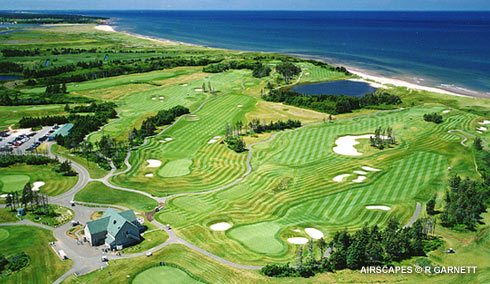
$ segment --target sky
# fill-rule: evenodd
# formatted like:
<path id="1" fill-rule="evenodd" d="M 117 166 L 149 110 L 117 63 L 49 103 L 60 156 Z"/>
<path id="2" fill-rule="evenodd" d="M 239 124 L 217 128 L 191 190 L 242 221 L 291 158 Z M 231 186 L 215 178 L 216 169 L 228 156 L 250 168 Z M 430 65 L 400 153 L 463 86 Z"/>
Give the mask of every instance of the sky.
<path id="1" fill-rule="evenodd" d="M 0 10 L 141 10 L 148 9 L 171 10 L 423 10 L 490 10 L 490 0 L 0 0 Z"/>

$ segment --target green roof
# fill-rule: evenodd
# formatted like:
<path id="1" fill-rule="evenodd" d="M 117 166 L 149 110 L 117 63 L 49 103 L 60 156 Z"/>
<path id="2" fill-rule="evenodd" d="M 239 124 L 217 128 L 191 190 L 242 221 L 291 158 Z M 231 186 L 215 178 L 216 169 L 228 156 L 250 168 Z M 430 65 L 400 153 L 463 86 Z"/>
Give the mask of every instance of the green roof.
<path id="1" fill-rule="evenodd" d="M 101 218 L 93 221 L 87 222 L 87 226 L 91 234 L 96 234 L 102 232 L 106 232 L 111 235 L 115 237 L 126 222 L 128 222 L 131 226 L 138 227 L 132 223 L 136 221 L 136 217 L 133 210 L 128 210 L 120 213 L 113 209 L 109 207 L 105 212 Z M 107 237 L 110 238 L 109 234 Z"/>

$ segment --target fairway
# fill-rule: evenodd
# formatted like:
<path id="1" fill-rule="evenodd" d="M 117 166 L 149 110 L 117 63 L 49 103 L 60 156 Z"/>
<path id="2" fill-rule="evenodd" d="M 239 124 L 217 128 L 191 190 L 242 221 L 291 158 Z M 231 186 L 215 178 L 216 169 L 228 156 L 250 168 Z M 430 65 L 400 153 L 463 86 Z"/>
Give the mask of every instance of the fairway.
<path id="1" fill-rule="evenodd" d="M 7 238 L 1 241 L 0 254 L 10 256 L 17 253 L 24 252 L 29 256 L 30 264 L 22 270 L 6 276 L 2 278 L 2 283 L 8 284 L 21 283 L 51 283 L 67 271 L 71 265 L 71 261 L 62 261 L 49 246 L 49 242 L 55 240 L 51 231 L 31 226 L 8 226 L 1 229 L 7 231 Z"/>
<path id="2" fill-rule="evenodd" d="M 185 272 L 177 268 L 168 266 L 159 267 L 151 268 L 140 273 L 136 276 L 132 283 L 135 284 L 146 284 L 150 283 L 165 284 L 181 283 L 190 284 L 199 284 L 204 282 L 196 280 L 190 276 Z"/>
<path id="3" fill-rule="evenodd" d="M 32 187 L 34 182 L 44 182 L 45 184 L 40 187 L 40 192 L 51 196 L 55 196 L 65 192 L 74 186 L 78 180 L 78 176 L 63 176 L 63 174 L 55 171 L 55 166 L 50 164 L 46 165 L 34 165 L 16 164 L 8 167 L 0 168 L 0 191 L 5 192 L 21 191 L 29 181 Z"/>
<path id="4" fill-rule="evenodd" d="M 192 160 L 190 159 L 177 159 L 179 160 L 174 160 L 167 163 L 161 168 L 158 171 L 158 175 L 161 177 L 173 177 L 184 176 L 190 173 L 190 169 L 189 169 L 192 164 Z"/>
<path id="5" fill-rule="evenodd" d="M 0 181 L 2 185 L 0 189 L 4 192 L 11 192 L 20 191 L 25 187 L 26 183 L 30 181 L 30 177 L 26 175 L 4 175 L 4 173 L 3 172 L 1 178 L 0 176 Z"/>

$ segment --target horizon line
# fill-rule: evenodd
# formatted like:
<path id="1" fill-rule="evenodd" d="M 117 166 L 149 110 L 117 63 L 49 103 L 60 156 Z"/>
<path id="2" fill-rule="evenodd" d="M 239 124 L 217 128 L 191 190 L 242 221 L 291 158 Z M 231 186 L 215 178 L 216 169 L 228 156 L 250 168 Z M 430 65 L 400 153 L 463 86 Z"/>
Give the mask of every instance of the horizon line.
<path id="1" fill-rule="evenodd" d="M 401 10 L 393 9 L 381 10 L 377 9 L 369 10 L 350 10 L 346 9 L 328 10 L 315 10 L 307 9 L 303 10 L 299 9 L 262 9 L 258 10 L 250 9 L 0 9 L 0 12 L 20 12 L 24 11 L 28 12 L 33 11 L 227 11 L 256 12 L 271 12 L 275 11 L 280 12 L 490 12 L 490 10 L 460 10 L 462 9 L 454 10 Z"/>

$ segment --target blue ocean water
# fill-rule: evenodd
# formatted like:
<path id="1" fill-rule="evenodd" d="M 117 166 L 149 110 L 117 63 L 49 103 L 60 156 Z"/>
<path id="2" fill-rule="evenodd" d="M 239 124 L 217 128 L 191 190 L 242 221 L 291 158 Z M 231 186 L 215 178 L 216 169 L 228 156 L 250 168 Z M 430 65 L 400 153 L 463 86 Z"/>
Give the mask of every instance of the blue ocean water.
<path id="1" fill-rule="evenodd" d="M 293 87 L 292 90 L 303 93 L 311 95 L 331 94 L 336 95 L 345 95 L 350 96 L 361 97 L 368 93 L 373 93 L 378 89 L 371 86 L 367 83 L 347 80 L 340 80 L 338 81 L 334 81 L 317 83 L 301 85 Z"/>
<path id="2" fill-rule="evenodd" d="M 490 96 L 490 12 L 356 12 L 302 11 L 108 11 L 92 12 L 84 11 L 79 13 L 117 18 L 113 23 L 117 30 L 149 36 L 209 46 L 241 50 L 271 51 L 323 58 L 328 62 L 350 66 L 377 75 L 387 76 L 427 85 L 468 92 L 477 91 L 484 95 Z"/>

